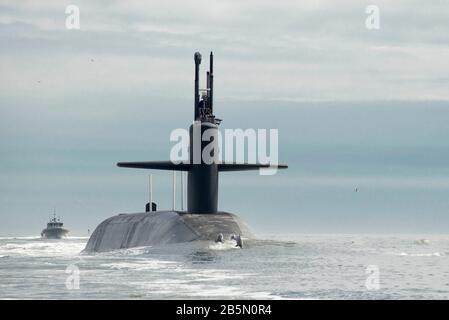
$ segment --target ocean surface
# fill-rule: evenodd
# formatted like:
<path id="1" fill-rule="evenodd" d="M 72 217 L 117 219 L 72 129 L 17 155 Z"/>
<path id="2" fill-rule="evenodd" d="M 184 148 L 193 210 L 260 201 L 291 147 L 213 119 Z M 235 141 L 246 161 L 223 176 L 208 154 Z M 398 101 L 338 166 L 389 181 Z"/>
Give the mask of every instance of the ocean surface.
<path id="1" fill-rule="evenodd" d="M 34 237 L 0 237 L 0 299 L 7 299 L 449 299 L 449 236 L 381 235 L 264 235 L 261 240 L 245 241 L 243 249 L 234 248 L 233 243 L 219 244 L 204 242 L 126 249 L 106 253 L 82 254 L 88 238 L 74 237 L 62 240 L 47 240 Z"/>

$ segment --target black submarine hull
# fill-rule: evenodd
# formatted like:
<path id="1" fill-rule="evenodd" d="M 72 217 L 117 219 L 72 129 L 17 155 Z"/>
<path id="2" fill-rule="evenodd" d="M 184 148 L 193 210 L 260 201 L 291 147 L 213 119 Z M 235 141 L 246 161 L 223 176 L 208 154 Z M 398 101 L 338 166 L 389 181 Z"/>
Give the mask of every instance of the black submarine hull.
<path id="1" fill-rule="evenodd" d="M 254 238 L 253 234 L 242 220 L 237 216 L 233 214 L 225 212 L 219 212 L 211 214 L 193 214 L 180 211 L 158 211 L 154 212 L 149 212 L 126 214 L 120 214 L 104 220 L 95 230 L 92 234 L 85 248 L 84 252 L 103 252 L 120 249 L 147 246 L 155 246 L 167 244 L 188 242 L 200 240 L 209 241 L 215 241 L 220 233 L 224 235 L 224 239 L 230 239 L 232 235 L 239 235 L 243 238 L 249 239 Z"/>

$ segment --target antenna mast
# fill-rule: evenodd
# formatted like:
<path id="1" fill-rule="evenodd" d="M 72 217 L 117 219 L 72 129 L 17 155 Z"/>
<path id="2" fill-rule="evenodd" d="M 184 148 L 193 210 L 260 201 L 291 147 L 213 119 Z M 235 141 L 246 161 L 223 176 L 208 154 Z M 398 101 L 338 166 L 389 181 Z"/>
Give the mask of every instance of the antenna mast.
<path id="1" fill-rule="evenodd" d="M 180 172 L 181 182 L 181 211 L 185 210 L 184 209 L 184 172 L 182 171 Z"/>
<path id="2" fill-rule="evenodd" d="M 210 57 L 210 62 L 208 82 L 209 90 L 208 95 L 209 93 L 209 107 L 212 114 L 213 114 L 213 53 L 211 50 Z"/>
<path id="3" fill-rule="evenodd" d="M 150 174 L 149 177 L 149 211 L 152 212 L 153 210 L 152 211 L 153 196 L 152 179 L 152 174 Z"/>
<path id="4" fill-rule="evenodd" d="M 198 51 L 194 54 L 195 68 L 195 78 L 194 97 L 194 120 L 198 120 L 199 118 L 199 66 L 201 63 L 201 55 Z"/>
<path id="5" fill-rule="evenodd" d="M 173 191 L 172 206 L 172 210 L 175 211 L 176 205 L 176 171 L 173 171 Z"/>

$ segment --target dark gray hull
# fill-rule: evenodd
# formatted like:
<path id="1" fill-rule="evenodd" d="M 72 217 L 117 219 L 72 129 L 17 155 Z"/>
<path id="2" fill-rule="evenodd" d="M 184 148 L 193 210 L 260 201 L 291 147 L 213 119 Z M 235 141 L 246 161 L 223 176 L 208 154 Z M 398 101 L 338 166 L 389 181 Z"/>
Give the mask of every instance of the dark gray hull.
<path id="1" fill-rule="evenodd" d="M 254 237 L 245 224 L 235 215 L 224 212 L 220 212 L 213 214 L 191 214 L 183 212 L 171 211 L 159 211 L 155 212 L 149 212 L 129 214 L 121 214 L 107 219 L 100 224 L 92 234 L 88 242 L 84 251 L 89 252 L 101 252 L 125 248 L 160 245 L 174 243 L 188 242 L 198 240 L 214 241 L 217 237 L 219 233 L 222 233 L 225 239 L 229 239 L 232 234 L 236 234 L 240 235 L 244 238 L 252 238 Z"/>
<path id="2" fill-rule="evenodd" d="M 61 239 L 67 237 L 69 230 L 62 228 L 46 228 L 41 232 L 41 236 L 44 238 L 49 239 Z"/>

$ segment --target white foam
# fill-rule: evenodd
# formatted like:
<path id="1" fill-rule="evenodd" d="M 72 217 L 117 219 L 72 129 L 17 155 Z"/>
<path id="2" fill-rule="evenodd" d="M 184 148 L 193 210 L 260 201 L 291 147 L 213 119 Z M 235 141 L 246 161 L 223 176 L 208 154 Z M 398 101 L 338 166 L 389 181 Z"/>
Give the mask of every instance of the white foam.
<path id="1" fill-rule="evenodd" d="M 113 269 L 117 269 L 121 270 L 123 269 L 127 270 L 140 271 L 149 270 L 164 269 L 170 265 L 174 265 L 177 263 L 173 261 L 169 261 L 155 260 L 146 259 L 141 261 L 131 261 L 111 263 L 105 263 L 100 265 L 103 267 L 107 267 Z"/>
<path id="2" fill-rule="evenodd" d="M 430 244 L 430 240 L 428 239 L 418 239 L 420 240 L 416 240 L 415 243 L 419 245 L 428 245 Z"/>
<path id="3" fill-rule="evenodd" d="M 199 284 L 196 281 L 188 282 L 183 281 L 171 282 L 162 281 L 158 282 L 134 283 L 144 290 L 153 293 L 174 296 L 178 295 L 183 296 L 197 298 L 213 298 L 222 297 L 232 299 L 282 299 L 282 296 L 273 295 L 272 293 L 264 291 L 255 291 L 247 290 L 234 286 Z"/>
<path id="4" fill-rule="evenodd" d="M 441 257 L 446 255 L 443 253 L 438 252 L 428 253 L 410 253 L 402 252 L 398 254 L 395 254 L 401 256 L 420 257 L 429 257 L 434 256 Z"/>
<path id="5" fill-rule="evenodd" d="M 17 242 L 7 243 L 0 246 L 0 254 L 3 255 L 26 256 L 36 257 L 53 256 L 66 256 L 77 255 L 85 246 L 85 242 L 66 242 L 63 240 L 57 241 L 41 240 L 36 241 L 28 242 Z"/>
<path id="6" fill-rule="evenodd" d="M 210 244 L 208 248 L 211 250 L 225 250 L 240 249 L 240 247 L 236 246 L 236 242 L 234 241 L 232 241 L 228 240 L 230 241 L 226 241 L 223 243 L 219 242 Z"/>
<path id="7" fill-rule="evenodd" d="M 8 237 L 0 237 L 0 240 L 37 240 L 42 238 L 38 236 L 10 236 Z"/>

